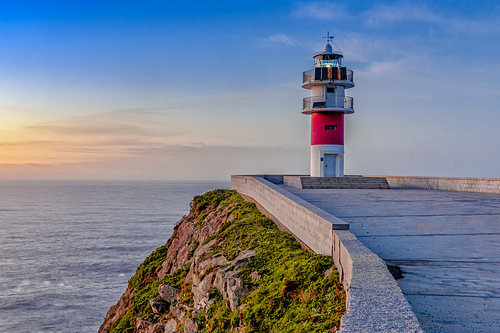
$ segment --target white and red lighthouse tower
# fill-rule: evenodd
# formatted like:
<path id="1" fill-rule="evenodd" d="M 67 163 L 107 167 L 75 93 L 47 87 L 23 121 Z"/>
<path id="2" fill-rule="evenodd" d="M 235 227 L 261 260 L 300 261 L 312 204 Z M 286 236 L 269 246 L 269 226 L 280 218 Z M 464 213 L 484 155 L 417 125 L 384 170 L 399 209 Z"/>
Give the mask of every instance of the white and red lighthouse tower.
<path id="1" fill-rule="evenodd" d="M 354 87 L 353 76 L 353 71 L 343 67 L 343 56 L 339 47 L 332 42 L 333 38 L 327 32 L 327 43 L 323 51 L 314 55 L 314 69 L 303 72 L 303 80 L 302 87 L 311 90 L 311 97 L 303 98 L 303 114 L 311 115 L 311 177 L 344 177 L 344 114 L 354 113 L 352 97 L 345 96 L 345 90 Z"/>

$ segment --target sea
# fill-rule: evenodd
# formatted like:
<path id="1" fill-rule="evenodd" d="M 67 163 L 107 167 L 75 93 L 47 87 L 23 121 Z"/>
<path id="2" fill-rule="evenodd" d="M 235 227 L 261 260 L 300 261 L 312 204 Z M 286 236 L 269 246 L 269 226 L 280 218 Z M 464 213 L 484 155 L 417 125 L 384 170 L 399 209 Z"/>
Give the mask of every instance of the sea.
<path id="1" fill-rule="evenodd" d="M 230 188 L 230 181 L 96 181 L 0 180 L 0 332 L 97 332 L 109 308 L 118 301 L 139 264 L 154 250 L 165 243 L 172 233 L 176 222 L 189 212 L 189 204 L 194 195 L 218 188 Z"/>

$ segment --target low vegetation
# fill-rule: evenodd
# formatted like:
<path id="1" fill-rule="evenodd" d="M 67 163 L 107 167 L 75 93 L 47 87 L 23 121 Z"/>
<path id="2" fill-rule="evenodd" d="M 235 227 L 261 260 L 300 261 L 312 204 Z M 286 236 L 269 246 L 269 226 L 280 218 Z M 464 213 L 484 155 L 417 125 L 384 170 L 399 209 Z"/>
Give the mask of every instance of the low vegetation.
<path id="1" fill-rule="evenodd" d="M 108 312 L 107 332 L 142 332 L 137 327 L 137 318 L 147 318 L 150 323 L 164 323 L 175 318 L 176 331 L 183 332 L 187 317 L 194 322 L 198 332 L 332 332 L 339 328 L 340 318 L 345 312 L 345 294 L 339 281 L 337 269 L 332 269 L 333 261 L 331 257 L 311 253 L 304 250 L 290 234 L 280 231 L 272 221 L 260 213 L 254 204 L 246 202 L 235 191 L 225 190 L 215 190 L 193 198 L 191 213 L 180 223 L 191 223 L 194 229 L 204 230 L 219 217 L 224 217 L 218 228 L 204 239 L 194 231 L 184 265 L 161 278 L 157 274 L 162 268 L 168 271 L 172 263 L 166 262 L 167 254 L 174 238 L 179 237 L 178 226 L 167 243 L 152 253 L 138 268 L 135 275 L 129 280 L 128 297 Z M 229 304 L 215 284 L 207 292 L 212 301 L 210 307 L 200 312 L 193 303 L 193 276 L 198 268 L 192 268 L 197 252 L 212 241 L 207 259 L 223 256 L 230 263 L 210 268 L 195 281 L 201 281 L 209 274 L 215 279 L 216 270 L 235 271 L 248 291 L 242 298 L 236 310 L 231 312 Z M 162 283 L 182 290 L 178 301 L 187 314 L 183 320 L 169 311 L 162 314 L 153 313 L 149 300 L 158 298 L 158 288 Z M 253 250 L 254 255 L 240 267 L 234 267 L 234 260 L 245 250 Z M 119 312 L 119 319 L 112 316 Z"/>

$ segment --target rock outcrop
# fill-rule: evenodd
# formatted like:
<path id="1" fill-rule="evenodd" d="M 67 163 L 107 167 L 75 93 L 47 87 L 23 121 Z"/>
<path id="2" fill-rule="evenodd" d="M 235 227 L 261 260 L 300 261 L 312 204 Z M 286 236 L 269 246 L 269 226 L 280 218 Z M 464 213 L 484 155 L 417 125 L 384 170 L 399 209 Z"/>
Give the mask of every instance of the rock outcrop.
<path id="1" fill-rule="evenodd" d="M 304 283 L 294 282 L 297 286 L 290 292 L 285 292 L 288 276 L 300 276 L 301 272 L 293 272 L 293 269 L 306 270 L 302 267 L 295 267 L 290 271 L 289 265 L 298 265 L 293 256 L 306 261 L 313 257 L 316 261 L 306 273 L 309 279 L 326 280 L 325 288 L 337 288 L 336 294 L 340 305 L 334 320 L 329 312 L 326 327 L 334 327 L 345 309 L 343 292 L 334 274 L 324 277 L 325 271 L 332 266 L 332 259 L 304 252 L 291 236 L 278 230 L 271 221 L 259 213 L 253 204 L 246 203 L 233 191 L 217 190 L 194 198 L 189 214 L 181 219 L 168 242 L 150 255 L 139 267 L 130 281 L 127 289 L 116 305 L 110 308 L 100 329 L 100 333 L 124 332 L 128 330 L 140 333 L 189 332 L 209 332 L 217 328 L 217 332 L 244 332 L 247 328 L 261 326 L 258 331 L 268 331 L 267 326 L 276 324 L 268 321 L 277 314 L 267 315 L 262 307 L 278 306 L 282 317 L 295 301 L 299 305 L 315 299 L 317 291 L 309 291 Z M 276 272 L 284 281 L 274 281 L 273 268 L 283 271 Z M 303 319 L 317 321 L 316 317 L 307 317 Z M 280 324 L 276 316 L 275 323 Z M 277 264 L 271 262 L 278 259 Z"/>

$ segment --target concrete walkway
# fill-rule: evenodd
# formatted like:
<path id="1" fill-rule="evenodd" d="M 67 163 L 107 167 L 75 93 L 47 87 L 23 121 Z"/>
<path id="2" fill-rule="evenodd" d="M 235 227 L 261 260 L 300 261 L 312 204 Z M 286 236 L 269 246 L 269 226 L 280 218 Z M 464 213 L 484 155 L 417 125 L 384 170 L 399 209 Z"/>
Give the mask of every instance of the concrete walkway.
<path id="1" fill-rule="evenodd" d="M 478 193 L 398 189 L 385 190 L 313 189 L 300 189 L 282 186 L 287 190 L 350 224 L 350 230 L 367 247 L 391 265 L 398 266 L 402 269 L 404 278 L 396 280 L 411 305 L 424 331 L 428 333 L 436 332 L 500 332 L 500 195 Z"/>

